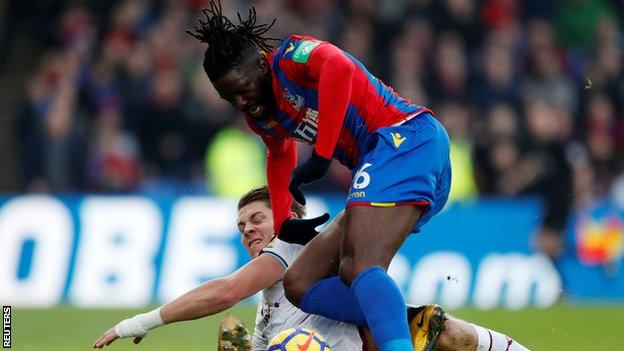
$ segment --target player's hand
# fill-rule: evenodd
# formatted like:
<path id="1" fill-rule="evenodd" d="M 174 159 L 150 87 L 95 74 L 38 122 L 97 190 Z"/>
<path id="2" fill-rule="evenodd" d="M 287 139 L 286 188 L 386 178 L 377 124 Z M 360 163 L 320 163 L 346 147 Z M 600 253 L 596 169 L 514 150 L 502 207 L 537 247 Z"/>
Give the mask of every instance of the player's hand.
<path id="1" fill-rule="evenodd" d="M 280 227 L 280 231 L 278 236 L 282 241 L 304 245 L 314 238 L 314 237 L 320 233 L 315 228 L 325 223 L 330 219 L 330 215 L 327 213 L 322 214 L 324 215 L 308 219 L 291 218 L 286 220 Z"/>
<path id="2" fill-rule="evenodd" d="M 303 192 L 300 188 L 302 184 L 307 184 L 319 180 L 325 176 L 328 171 L 331 164 L 331 160 L 326 159 L 313 152 L 311 157 L 306 162 L 295 168 L 292 174 L 292 178 L 289 185 L 289 190 L 295 200 L 304 206 L 306 202 Z"/>
<path id="3" fill-rule="evenodd" d="M 152 328 L 156 325 L 162 325 L 162 319 L 160 319 L 159 310 L 158 309 L 151 312 L 137 315 L 131 318 L 126 319 L 120 322 L 114 327 L 105 332 L 93 345 L 94 348 L 101 348 L 110 344 L 118 338 L 123 338 L 134 337 L 133 341 L 136 345 L 144 338 L 146 337 L 151 328 Z M 158 315 L 159 321 L 154 324 L 154 322 L 150 329 L 149 322 L 149 317 L 155 313 Z"/>
<path id="4" fill-rule="evenodd" d="M 94 348 L 102 348 L 109 345 L 113 342 L 119 338 L 119 337 L 115 331 L 114 327 L 108 330 L 94 342 L 93 347 Z M 133 341 L 136 345 L 137 344 L 142 340 L 142 337 L 135 337 Z"/>

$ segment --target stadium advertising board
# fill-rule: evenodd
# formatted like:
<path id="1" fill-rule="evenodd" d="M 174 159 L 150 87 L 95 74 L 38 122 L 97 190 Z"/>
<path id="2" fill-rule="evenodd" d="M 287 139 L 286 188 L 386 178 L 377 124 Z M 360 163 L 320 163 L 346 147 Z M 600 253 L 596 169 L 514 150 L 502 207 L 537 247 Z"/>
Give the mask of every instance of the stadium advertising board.
<path id="1" fill-rule="evenodd" d="M 85 307 L 133 307 L 172 299 L 208 279 L 228 274 L 247 261 L 247 255 L 240 244 L 235 222 L 236 200 L 210 197 L 157 198 L 138 196 L 105 196 L 67 197 L 20 196 L 0 200 L 0 301 L 5 305 L 43 307 L 65 303 Z M 410 303 L 438 302 L 449 308 L 472 306 L 483 309 L 502 307 L 517 309 L 531 306 L 546 307 L 556 303 L 564 290 L 570 298 L 624 300 L 624 279 L 618 269 L 622 260 L 624 228 L 623 214 L 608 207 L 582 213 L 571 228 L 573 243 L 558 267 L 530 248 L 531 235 L 539 225 L 540 207 L 533 201 L 496 201 L 492 200 L 452 205 L 431 221 L 420 234 L 412 235 L 401 249 L 390 270 Z M 314 198 L 308 206 L 312 216 L 327 209 L 334 215 L 341 210 L 344 201 L 334 198 Z"/>

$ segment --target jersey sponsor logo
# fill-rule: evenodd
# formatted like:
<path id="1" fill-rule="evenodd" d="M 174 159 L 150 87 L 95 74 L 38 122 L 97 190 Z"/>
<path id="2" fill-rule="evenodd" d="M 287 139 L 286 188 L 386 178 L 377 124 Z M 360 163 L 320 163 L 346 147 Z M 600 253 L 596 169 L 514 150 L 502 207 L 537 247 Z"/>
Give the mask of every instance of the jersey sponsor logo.
<path id="1" fill-rule="evenodd" d="M 292 137 L 298 140 L 310 143 L 313 143 L 316 138 L 318 126 L 318 111 L 307 107 L 306 111 L 306 115 L 297 127 Z"/>
<path id="2" fill-rule="evenodd" d="M 294 44 L 291 42 L 287 48 L 284 52 L 283 56 L 282 57 L 286 56 L 286 54 L 294 50 L 295 48 Z"/>
<path id="3" fill-rule="evenodd" d="M 312 332 L 308 337 L 306 341 L 303 345 L 301 345 L 297 343 L 297 347 L 299 351 L 306 351 L 308 350 L 310 346 L 314 336 L 314 332 Z"/>
<path id="4" fill-rule="evenodd" d="M 398 149 L 402 143 L 406 140 L 406 137 L 402 137 L 400 133 L 391 133 L 391 134 L 395 147 Z"/>
<path id="5" fill-rule="evenodd" d="M 366 172 L 366 169 L 372 166 L 372 164 L 370 163 L 365 163 L 358 171 L 355 175 L 353 181 L 353 188 L 356 189 L 362 189 L 366 188 L 369 184 L 371 180 L 370 174 Z"/>
<path id="6" fill-rule="evenodd" d="M 312 52 L 321 42 L 317 42 L 305 40 L 300 42 L 294 52 L 292 57 L 293 61 L 300 63 L 307 63 Z"/>
<path id="7" fill-rule="evenodd" d="M 357 192 L 353 192 L 348 195 L 347 200 L 348 201 L 355 198 L 362 198 L 366 196 L 366 193 L 363 191 L 355 191 Z"/>
<path id="8" fill-rule="evenodd" d="M 292 107 L 298 112 L 300 111 L 304 104 L 304 99 L 301 95 L 293 94 L 288 88 L 284 88 L 283 91 L 282 97 L 291 104 Z"/>

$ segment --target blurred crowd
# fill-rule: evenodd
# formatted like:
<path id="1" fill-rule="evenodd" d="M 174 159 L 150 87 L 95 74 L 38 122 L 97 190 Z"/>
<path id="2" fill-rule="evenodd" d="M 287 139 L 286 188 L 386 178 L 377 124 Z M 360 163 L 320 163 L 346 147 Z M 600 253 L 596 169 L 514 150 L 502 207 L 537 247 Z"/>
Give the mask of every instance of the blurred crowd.
<path id="1" fill-rule="evenodd" d="M 571 208 L 610 196 L 624 205 L 624 89 L 623 46 L 624 1 L 584 0 L 553 1 L 533 0 L 261 0 L 253 2 L 262 21 L 278 20 L 271 34 L 280 38 L 297 32 L 329 40 L 360 59 L 371 71 L 405 97 L 433 109 L 451 134 L 454 171 L 452 199 L 470 198 L 478 195 L 507 196 L 538 194 L 546 205 L 545 234 L 561 232 Z M 184 32 L 195 24 L 205 0 L 59 2 L 51 13 L 35 15 L 26 31 L 43 47 L 39 66 L 32 69 L 15 121 L 23 187 L 26 191 L 97 191 L 116 192 L 139 191 L 153 184 L 207 184 L 207 192 L 233 194 L 252 183 L 263 182 L 263 147 L 241 124 L 241 116 L 217 96 L 201 68 L 204 46 Z M 344 190 L 349 184 L 349 174 L 336 166 L 322 190 Z M 224 13 L 230 16 L 248 9 L 250 2 L 223 0 Z M 11 9 L 27 6 L 14 1 Z"/>

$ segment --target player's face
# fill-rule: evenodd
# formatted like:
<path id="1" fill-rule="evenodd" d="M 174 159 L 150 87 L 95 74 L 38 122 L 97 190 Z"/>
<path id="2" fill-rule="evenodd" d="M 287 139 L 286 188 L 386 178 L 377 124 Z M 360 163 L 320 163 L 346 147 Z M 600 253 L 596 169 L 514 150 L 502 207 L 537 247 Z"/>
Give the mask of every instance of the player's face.
<path id="1" fill-rule="evenodd" d="M 257 60 L 252 60 L 240 68 L 231 70 L 222 77 L 213 83 L 220 96 L 229 102 L 235 107 L 252 118 L 257 119 L 267 119 L 271 114 L 275 105 L 272 92 L 271 75 L 267 60 L 264 56 L 260 56 Z"/>
<path id="2" fill-rule="evenodd" d="M 241 239 L 242 243 L 249 254 L 253 258 L 257 257 L 262 249 L 266 247 L 270 242 L 274 235 L 273 220 L 272 211 L 264 201 L 254 201 L 242 207 L 238 212 L 238 219 L 237 224 L 242 236 Z"/>

